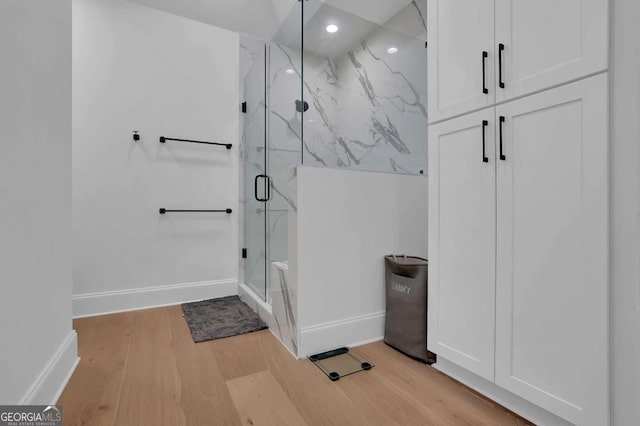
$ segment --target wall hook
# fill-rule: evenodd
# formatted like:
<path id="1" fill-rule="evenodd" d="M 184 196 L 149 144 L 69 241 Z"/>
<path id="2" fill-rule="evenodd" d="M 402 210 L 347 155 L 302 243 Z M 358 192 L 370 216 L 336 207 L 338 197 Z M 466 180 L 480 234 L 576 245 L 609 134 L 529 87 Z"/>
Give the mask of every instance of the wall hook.
<path id="1" fill-rule="evenodd" d="M 137 142 L 140 140 L 140 136 L 139 131 L 135 131 L 134 129 L 133 134 L 133 139 L 136 143 Z"/>

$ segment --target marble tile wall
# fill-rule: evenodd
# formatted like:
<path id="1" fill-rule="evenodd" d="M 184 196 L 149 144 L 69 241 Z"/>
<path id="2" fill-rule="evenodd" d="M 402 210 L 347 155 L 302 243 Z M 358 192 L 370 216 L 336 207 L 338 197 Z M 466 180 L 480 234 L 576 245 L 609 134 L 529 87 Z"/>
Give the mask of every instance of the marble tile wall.
<path id="1" fill-rule="evenodd" d="M 274 327 L 272 327 L 272 331 L 290 351 L 294 356 L 298 357 L 298 346 L 297 300 L 297 290 L 293 287 L 295 281 L 290 280 L 289 268 L 288 263 L 280 262 L 272 262 L 271 267 L 272 305 L 273 319 Z"/>
<path id="2" fill-rule="evenodd" d="M 299 86 L 302 73 L 300 51 L 288 47 L 272 44 L 270 57 L 272 73 L 270 106 L 272 127 L 270 133 L 272 147 L 294 149 L 303 144 L 303 161 L 306 165 L 408 174 L 426 174 L 427 154 L 427 53 L 424 40 L 410 36 L 383 26 L 378 26 L 366 39 L 354 43 L 350 50 L 336 57 L 324 57 L 305 51 L 303 95 L 310 108 L 303 114 L 294 114 L 292 101 L 299 98 Z M 419 27 L 424 28 L 423 2 L 413 1 L 408 7 L 409 17 L 416 20 Z M 394 54 L 387 52 L 392 46 L 398 50 Z M 304 135 L 304 144 L 300 137 L 301 130 Z M 393 19 L 390 26 L 398 26 Z M 292 83 L 297 87 L 286 87 Z"/>
<path id="3" fill-rule="evenodd" d="M 423 41 L 408 39 L 403 43 L 386 41 L 384 34 L 387 30 L 381 29 L 380 34 L 362 42 L 345 56 L 316 63 L 318 58 L 310 58 L 305 61 L 313 65 L 305 67 L 305 87 L 311 107 L 305 118 L 305 164 L 373 171 L 417 174 L 426 173 L 427 133 L 426 90 L 426 77 L 415 70 L 426 70 L 426 51 Z M 396 47 L 400 50 L 392 55 L 386 52 L 389 47 Z"/>

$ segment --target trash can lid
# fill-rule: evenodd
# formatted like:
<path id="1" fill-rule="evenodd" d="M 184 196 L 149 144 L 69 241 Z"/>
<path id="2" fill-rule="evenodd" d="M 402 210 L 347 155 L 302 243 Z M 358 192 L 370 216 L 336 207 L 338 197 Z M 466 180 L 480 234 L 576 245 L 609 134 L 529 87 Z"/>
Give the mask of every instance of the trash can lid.
<path id="1" fill-rule="evenodd" d="M 384 257 L 394 263 L 401 265 L 408 265 L 419 266 L 428 264 L 428 260 L 418 257 L 413 256 L 397 255 L 388 255 Z"/>

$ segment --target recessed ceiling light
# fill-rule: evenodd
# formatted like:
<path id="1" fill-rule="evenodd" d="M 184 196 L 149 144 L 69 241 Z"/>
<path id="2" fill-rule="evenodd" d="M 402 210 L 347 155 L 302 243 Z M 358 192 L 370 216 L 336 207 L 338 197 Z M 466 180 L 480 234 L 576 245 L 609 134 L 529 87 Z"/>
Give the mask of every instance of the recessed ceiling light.
<path id="1" fill-rule="evenodd" d="M 331 24 L 326 27 L 326 31 L 330 33 L 334 33 L 338 31 L 339 29 L 337 25 Z"/>
<path id="2" fill-rule="evenodd" d="M 285 72 L 288 74 L 290 74 L 290 75 L 295 73 L 295 70 L 290 68 L 291 69 L 287 69 Z"/>
<path id="3" fill-rule="evenodd" d="M 390 54 L 394 54 L 397 53 L 399 49 L 396 47 L 391 47 L 386 51 Z"/>

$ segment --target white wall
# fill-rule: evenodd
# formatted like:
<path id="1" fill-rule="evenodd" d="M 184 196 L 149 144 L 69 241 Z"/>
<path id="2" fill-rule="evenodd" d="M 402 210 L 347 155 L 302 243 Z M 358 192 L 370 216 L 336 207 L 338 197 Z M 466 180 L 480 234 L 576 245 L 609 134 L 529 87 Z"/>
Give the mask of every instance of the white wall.
<path id="1" fill-rule="evenodd" d="M 51 403 L 55 401 L 77 361 L 76 337 L 71 328 L 71 27 L 71 0 L 34 0 L 28 1 L 0 0 L 0 51 L 2 55 L 0 70 L 0 262 L 0 404 L 33 403 Z"/>
<path id="2" fill-rule="evenodd" d="M 385 306 L 384 277 L 384 256 L 391 253 L 427 257 L 427 177 L 308 167 L 297 167 L 297 224 L 291 235 L 290 250 L 297 250 L 290 257 L 292 286 L 298 293 L 298 324 L 300 331 L 300 355 L 305 356 L 311 353 L 382 338 Z"/>
<path id="3" fill-rule="evenodd" d="M 612 254 L 611 270 L 612 274 L 612 331 L 613 339 L 612 368 L 613 424 L 623 426 L 640 423 L 640 329 L 640 46 L 638 42 L 640 38 L 640 3 L 636 0 L 614 0 L 613 5 L 612 110 L 612 174 L 611 178 L 612 190 L 612 240 L 611 244 Z"/>
<path id="4" fill-rule="evenodd" d="M 236 291 L 239 249 L 238 244 L 238 35 L 218 28 L 121 0 L 73 0 L 73 167 L 74 314 L 78 316 L 220 296 Z M 234 143 L 232 151 L 213 146 L 171 142 L 159 144 L 159 136 Z M 160 207 L 183 209 L 234 209 L 234 214 L 157 214 Z M 132 130 L 141 130 L 142 141 L 132 142 Z"/>

